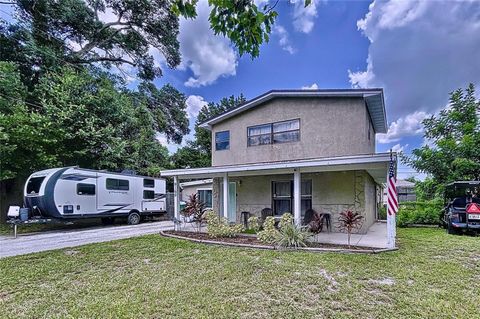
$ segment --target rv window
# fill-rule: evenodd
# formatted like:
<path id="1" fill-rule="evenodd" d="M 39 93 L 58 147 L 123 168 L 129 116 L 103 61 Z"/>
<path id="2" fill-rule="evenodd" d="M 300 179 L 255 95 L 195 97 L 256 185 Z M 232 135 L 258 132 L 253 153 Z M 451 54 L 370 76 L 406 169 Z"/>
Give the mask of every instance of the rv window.
<path id="1" fill-rule="evenodd" d="M 155 197 L 154 191 L 148 190 L 144 190 L 143 193 L 143 198 L 146 199 L 154 199 Z"/>
<path id="2" fill-rule="evenodd" d="M 155 185 L 155 181 L 152 179 L 144 179 L 144 187 L 146 187 L 153 188 Z"/>
<path id="3" fill-rule="evenodd" d="M 129 181 L 127 180 L 115 179 L 107 178 L 106 181 L 106 189 L 109 190 L 129 190 Z"/>
<path id="4" fill-rule="evenodd" d="M 27 194 L 38 194 L 42 183 L 44 181 L 45 177 L 34 177 L 29 180 L 27 186 Z"/>
<path id="5" fill-rule="evenodd" d="M 95 195 L 95 185 L 93 184 L 86 184 L 81 183 L 77 184 L 77 194 L 80 195 Z"/>

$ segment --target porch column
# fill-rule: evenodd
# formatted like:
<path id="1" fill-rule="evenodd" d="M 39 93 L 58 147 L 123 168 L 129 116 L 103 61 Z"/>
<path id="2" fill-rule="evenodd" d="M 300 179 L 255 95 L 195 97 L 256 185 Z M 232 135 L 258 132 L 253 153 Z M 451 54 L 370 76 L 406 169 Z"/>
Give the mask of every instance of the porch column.
<path id="1" fill-rule="evenodd" d="M 224 173 L 223 178 L 223 216 L 228 219 L 228 192 L 229 188 L 228 181 L 228 174 L 226 173 Z"/>
<path id="2" fill-rule="evenodd" d="M 293 186 L 294 203 L 293 207 L 294 219 L 296 225 L 301 226 L 301 174 L 299 170 L 300 169 L 295 169 L 294 172 L 294 177 L 293 181 L 294 187 Z"/>
<path id="3" fill-rule="evenodd" d="M 179 187 L 178 178 L 177 176 L 174 176 L 174 216 L 176 219 L 180 219 L 180 191 Z"/>

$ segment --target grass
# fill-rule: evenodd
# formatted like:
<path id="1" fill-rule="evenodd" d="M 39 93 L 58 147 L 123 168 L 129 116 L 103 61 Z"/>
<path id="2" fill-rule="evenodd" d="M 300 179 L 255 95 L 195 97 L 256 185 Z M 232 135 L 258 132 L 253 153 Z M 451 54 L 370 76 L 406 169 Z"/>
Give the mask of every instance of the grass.
<path id="1" fill-rule="evenodd" d="M 441 229 L 398 229 L 400 251 L 373 255 L 268 251 L 210 246 L 151 235 L 143 237 L 8 258 L 0 260 L 0 318 L 237 318 L 480 318 L 480 241 L 478 237 L 446 235 Z"/>

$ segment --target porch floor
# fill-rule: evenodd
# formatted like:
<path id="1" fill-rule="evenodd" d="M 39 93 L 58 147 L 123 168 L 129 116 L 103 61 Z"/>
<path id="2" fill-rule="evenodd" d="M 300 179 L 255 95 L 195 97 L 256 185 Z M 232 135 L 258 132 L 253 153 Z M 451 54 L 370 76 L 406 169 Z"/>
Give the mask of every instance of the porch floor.
<path id="1" fill-rule="evenodd" d="M 387 224 L 383 222 L 375 222 L 368 230 L 366 234 L 351 234 L 351 245 L 361 246 L 365 247 L 382 248 L 387 248 Z M 346 233 L 334 232 L 322 232 L 314 237 L 314 241 L 321 243 L 348 245 L 348 239 Z"/>
<path id="2" fill-rule="evenodd" d="M 366 247 L 379 248 L 387 248 L 387 224 L 384 222 L 375 222 L 368 230 L 366 234 L 351 234 L 351 245 Z M 333 232 L 323 232 L 314 236 L 313 239 L 315 242 L 328 244 L 347 245 L 347 236 L 345 233 Z M 191 231 L 196 231 L 196 228 L 191 224 L 187 223 L 187 224 L 181 226 L 178 230 Z M 201 232 L 207 232 L 206 227 L 201 227 Z"/>

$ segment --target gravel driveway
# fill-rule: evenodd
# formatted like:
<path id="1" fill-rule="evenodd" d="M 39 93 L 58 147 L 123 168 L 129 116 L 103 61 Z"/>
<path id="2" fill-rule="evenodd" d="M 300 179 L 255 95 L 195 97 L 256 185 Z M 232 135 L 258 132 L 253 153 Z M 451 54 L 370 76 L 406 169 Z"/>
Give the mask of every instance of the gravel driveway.
<path id="1" fill-rule="evenodd" d="M 120 239 L 140 236 L 150 234 L 158 233 L 162 230 L 172 229 L 174 224 L 170 221 L 164 221 L 160 222 L 148 222 L 133 226 L 120 226 L 98 227 L 80 230 L 56 231 L 50 231 L 42 233 L 22 234 L 15 239 L 11 236 L 0 236 L 0 258 L 50 250 L 83 245 L 93 243 L 110 241 Z"/>

